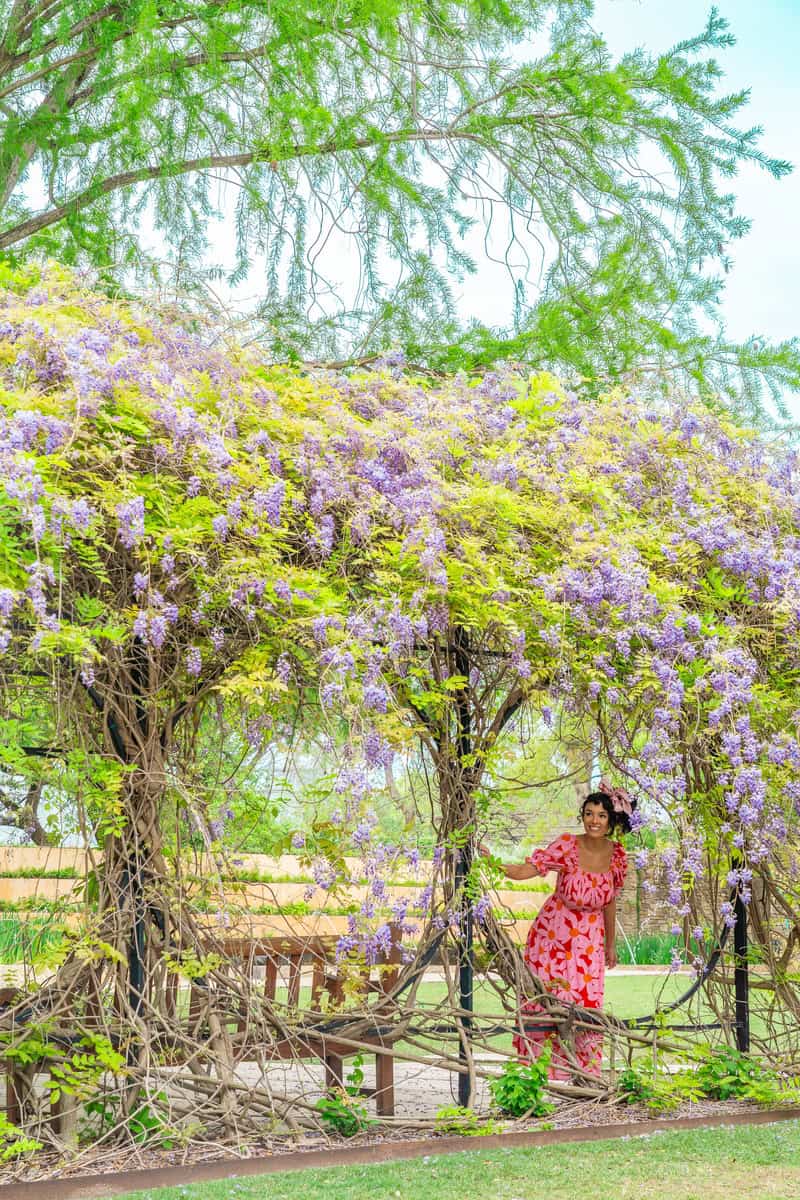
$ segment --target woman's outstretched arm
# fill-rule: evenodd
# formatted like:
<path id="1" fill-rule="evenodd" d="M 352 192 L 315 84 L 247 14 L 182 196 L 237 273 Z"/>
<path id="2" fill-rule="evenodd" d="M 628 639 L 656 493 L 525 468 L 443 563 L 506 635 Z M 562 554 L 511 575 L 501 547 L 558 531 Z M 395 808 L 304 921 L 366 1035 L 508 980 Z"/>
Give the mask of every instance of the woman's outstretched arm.
<path id="1" fill-rule="evenodd" d="M 499 863 L 499 868 L 506 877 L 516 881 L 520 881 L 540 876 L 543 874 L 529 863 L 513 864 L 507 864 Z M 478 846 L 478 853 L 483 857 L 488 858 L 493 857 L 487 847 L 482 844 Z"/>

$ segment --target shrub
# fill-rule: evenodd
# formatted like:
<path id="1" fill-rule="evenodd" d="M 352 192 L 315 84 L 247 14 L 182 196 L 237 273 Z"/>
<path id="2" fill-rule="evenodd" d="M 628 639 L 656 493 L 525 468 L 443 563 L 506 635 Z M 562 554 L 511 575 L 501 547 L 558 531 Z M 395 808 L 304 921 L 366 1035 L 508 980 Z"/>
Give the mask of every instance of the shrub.
<path id="1" fill-rule="evenodd" d="M 693 1072 L 683 1072 L 672 1075 L 659 1073 L 658 1071 L 630 1068 L 620 1074 L 617 1084 L 618 1094 L 622 1101 L 629 1104 L 642 1103 L 651 1113 L 663 1113 L 673 1111 L 686 1101 L 702 1099 L 702 1091 Z"/>
<path id="2" fill-rule="evenodd" d="M 532 1116 L 543 1116 L 552 1111 L 553 1106 L 543 1099 L 548 1079 L 548 1071 L 551 1055 L 551 1047 L 548 1043 L 538 1058 L 531 1063 L 525 1064 L 515 1061 L 506 1062 L 501 1074 L 490 1082 L 489 1086 L 493 1101 L 501 1111 L 513 1117 Z"/>
<path id="3" fill-rule="evenodd" d="M 17 1127 L 7 1120 L 7 1116 L 0 1111 L 0 1162 L 6 1162 L 20 1155 L 41 1149 L 42 1143 L 28 1137 Z"/>
<path id="4" fill-rule="evenodd" d="M 768 1104 L 787 1098 L 795 1089 L 787 1088 L 774 1071 L 766 1067 L 755 1059 L 731 1047 L 720 1047 L 710 1052 L 708 1059 L 696 1072 L 696 1077 L 704 1095 L 710 1098 L 722 1100 L 735 1099 L 748 1100 Z"/>
<path id="5" fill-rule="evenodd" d="M 444 1106 L 439 1109 L 436 1114 L 435 1128 L 437 1133 L 480 1137 L 499 1132 L 498 1126 L 490 1119 L 483 1119 L 472 1109 L 462 1106 Z"/>
<path id="6" fill-rule="evenodd" d="M 798 1087 L 782 1080 L 776 1073 L 753 1058 L 731 1047 L 708 1050 L 706 1060 L 699 1067 L 670 1074 L 658 1071 L 630 1068 L 620 1074 L 617 1085 L 618 1095 L 626 1103 L 641 1103 L 654 1112 L 669 1112 L 677 1108 L 681 1103 L 703 1099 L 726 1100 L 748 1100 L 765 1105 L 798 1100 Z"/>
<path id="7" fill-rule="evenodd" d="M 617 958 L 620 965 L 670 965 L 674 949 L 683 949 L 683 939 L 669 934 L 646 934 L 632 941 L 627 941 L 623 938 L 618 938 L 616 944 Z"/>
<path id="8" fill-rule="evenodd" d="M 346 1077 L 346 1082 L 343 1088 L 335 1089 L 317 1101 L 315 1108 L 322 1120 L 338 1133 L 345 1137 L 351 1137 L 367 1129 L 372 1123 L 365 1105 L 359 1101 L 360 1089 L 363 1082 L 362 1056 L 358 1055 L 354 1060 L 352 1070 Z"/>

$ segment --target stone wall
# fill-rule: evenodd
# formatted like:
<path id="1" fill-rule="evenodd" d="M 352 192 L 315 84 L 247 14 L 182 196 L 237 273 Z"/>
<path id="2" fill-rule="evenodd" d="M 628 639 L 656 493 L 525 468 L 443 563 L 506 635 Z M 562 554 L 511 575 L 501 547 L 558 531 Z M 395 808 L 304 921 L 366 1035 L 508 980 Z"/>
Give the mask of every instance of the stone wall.
<path id="1" fill-rule="evenodd" d="M 225 880 L 220 887 L 204 897 L 212 910 L 216 903 L 225 910 L 226 935 L 265 936 L 276 934 L 341 934 L 348 930 L 347 916 L 328 910 L 361 903 L 366 894 L 366 886 L 355 885 L 339 893 L 333 901 L 325 890 L 316 888 L 303 878 L 307 873 L 295 856 L 272 857 L 252 854 L 236 856 L 237 870 L 268 876 L 277 882 L 249 882 Z M 10 905 L 21 905 L 30 897 L 48 901 L 81 901 L 85 873 L 91 868 L 93 854 L 73 848 L 0 847 L 0 901 Z M 504 922 L 513 938 L 524 942 L 531 918 L 513 919 L 512 913 L 537 913 L 548 895 L 544 890 L 502 890 L 495 894 L 494 903 L 509 916 Z M 389 884 L 386 894 L 391 901 L 415 895 L 425 886 L 428 873 L 424 862 L 413 887 Z M 312 912 L 306 915 L 263 914 L 252 911 L 263 906 L 286 908 L 299 902 L 307 903 Z M 214 866 L 209 860 L 192 866 L 208 881 L 216 877 Z M 55 872 L 72 871 L 70 877 L 20 876 L 19 872 Z M 347 859 L 347 865 L 357 877 L 362 865 L 360 859 Z M 211 913 L 205 919 L 211 928 L 220 920 Z M 20 918 L 36 916 L 34 912 L 19 911 Z M 66 921 L 73 925 L 79 918 L 72 914 Z"/>
<path id="2" fill-rule="evenodd" d="M 78 899 L 82 879 L 90 865 L 90 856 L 83 850 L 72 848 L 0 847 L 0 900 L 12 904 L 34 896 L 49 900 Z M 619 926 L 631 942 L 641 934 L 668 934 L 675 919 L 674 911 L 668 902 L 666 882 L 657 875 L 651 892 L 642 887 L 643 880 L 631 865 L 618 909 Z M 306 899 L 307 884 L 299 880 L 295 882 L 235 884 L 226 889 L 228 901 L 242 908 L 270 905 L 279 906 Z M 237 856 L 237 868 L 277 878 L 294 877 L 305 874 L 296 857 L 287 855 L 276 858 L 260 855 Z M 496 895 L 495 902 L 512 912 L 537 912 L 546 898 L 537 880 L 537 890 L 503 890 Z M 346 928 L 346 918 L 325 915 L 326 894 L 316 888 L 307 901 L 325 920 L 325 926 Z M 59 871 L 74 870 L 74 878 L 48 878 L 14 877 L 18 871 Z M 529 922 L 521 919 L 511 925 L 515 935 L 524 938 Z M 343 902 L 361 902 L 362 888 L 351 888 Z M 548 831 L 541 844 L 545 844 L 565 831 L 563 825 Z M 409 894 L 409 888 L 389 887 L 389 894 L 394 898 Z M 212 864 L 199 863 L 200 869 L 213 877 Z M 360 860 L 347 861 L 353 871 L 358 871 Z M 274 924 L 273 918 L 264 917 L 257 924 Z M 424 863 L 418 886 L 424 886 Z M 554 875 L 547 882 L 555 884 Z"/>

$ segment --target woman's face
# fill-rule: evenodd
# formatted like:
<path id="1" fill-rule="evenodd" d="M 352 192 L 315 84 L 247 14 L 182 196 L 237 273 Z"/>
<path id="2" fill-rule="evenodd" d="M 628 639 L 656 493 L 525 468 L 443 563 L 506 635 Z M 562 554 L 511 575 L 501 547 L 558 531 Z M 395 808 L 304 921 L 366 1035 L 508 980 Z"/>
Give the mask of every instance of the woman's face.
<path id="1" fill-rule="evenodd" d="M 609 817 L 605 808 L 601 803 L 589 802 L 584 806 L 582 815 L 585 833 L 590 838 L 603 838 L 609 833 Z"/>

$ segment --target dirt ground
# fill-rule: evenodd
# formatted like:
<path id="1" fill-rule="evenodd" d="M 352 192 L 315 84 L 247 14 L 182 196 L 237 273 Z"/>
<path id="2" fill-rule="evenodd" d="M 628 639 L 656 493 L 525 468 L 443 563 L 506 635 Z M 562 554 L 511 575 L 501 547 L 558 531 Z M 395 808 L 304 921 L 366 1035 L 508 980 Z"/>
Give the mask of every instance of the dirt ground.
<path id="1" fill-rule="evenodd" d="M 275 1136 L 243 1137 L 235 1144 L 196 1142 L 172 1149 L 150 1149 L 144 1146 L 123 1154 L 110 1147 L 91 1146 L 63 1155 L 43 1153 L 0 1167 L 0 1184 L 60 1179 L 93 1174 L 104 1175 L 125 1170 L 168 1167 L 231 1158 L 246 1159 L 307 1151 L 311 1167 L 315 1152 L 338 1146 L 376 1145 L 415 1138 L 425 1139 L 434 1154 L 439 1134 L 432 1123 L 438 1109 L 458 1104 L 455 1079 L 448 1071 L 405 1063 L 395 1064 L 396 1123 L 383 1124 L 348 1140 L 309 1131 L 297 1137 Z M 606 1102 L 560 1100 L 546 1120 L 511 1121 L 502 1126 L 513 1132 L 547 1129 L 557 1130 L 609 1125 L 609 1136 L 614 1136 L 613 1126 L 639 1121 L 645 1130 L 654 1117 L 644 1106 L 610 1104 Z M 265 1084 L 284 1096 L 297 1096 L 311 1103 L 324 1092 L 322 1065 L 312 1062 L 270 1064 L 268 1072 L 261 1072 L 253 1063 L 239 1070 L 240 1080 L 264 1089 Z M 760 1111 L 757 1106 L 734 1102 L 708 1102 L 685 1104 L 669 1116 L 676 1118 L 720 1116 Z M 476 1111 L 487 1115 L 490 1103 L 486 1082 L 481 1080 L 472 1104 Z M 365 1085 L 374 1085 L 374 1061 L 364 1063 Z"/>
<path id="2" fill-rule="evenodd" d="M 437 1137 L 436 1116 L 440 1109 L 458 1105 L 457 1076 L 435 1066 L 395 1061 L 395 1117 L 348 1141 L 311 1130 L 292 1137 L 266 1130 L 262 1136 L 244 1135 L 235 1144 L 198 1141 L 168 1149 L 140 1147 L 123 1153 L 105 1146 L 89 1146 L 61 1154 L 45 1152 L 0 1166 L 0 1183 L 61 1179 L 90 1174 L 104 1175 L 124 1170 L 166 1167 L 232 1157 L 245 1159 L 307 1151 L 311 1165 L 314 1152 L 341 1145 L 372 1145 L 413 1138 L 427 1138 L 434 1152 Z M 324 1068 L 318 1060 L 271 1061 L 263 1067 L 255 1063 L 242 1064 L 236 1072 L 237 1080 L 247 1088 L 271 1091 L 277 1097 L 300 1100 L 312 1106 L 324 1093 Z M 556 1130 L 589 1126 L 653 1122 L 647 1108 L 593 1101 L 559 1100 L 544 1123 L 540 1120 L 501 1123 L 496 1127 L 515 1131 L 550 1129 Z M 738 1102 L 685 1103 L 673 1115 L 677 1118 L 737 1114 L 758 1109 Z M 487 1080 L 480 1078 L 470 1106 L 480 1115 L 489 1116 L 491 1098 Z M 375 1086 L 375 1056 L 365 1055 L 363 1086 Z M 476 1066 L 489 1072 L 504 1056 L 485 1054 L 476 1055 Z M 154 1083 L 153 1090 L 170 1089 L 162 1077 Z M 371 1116 L 374 1112 L 374 1101 L 365 1100 Z M 630 973 L 641 973 L 636 967 Z"/>

